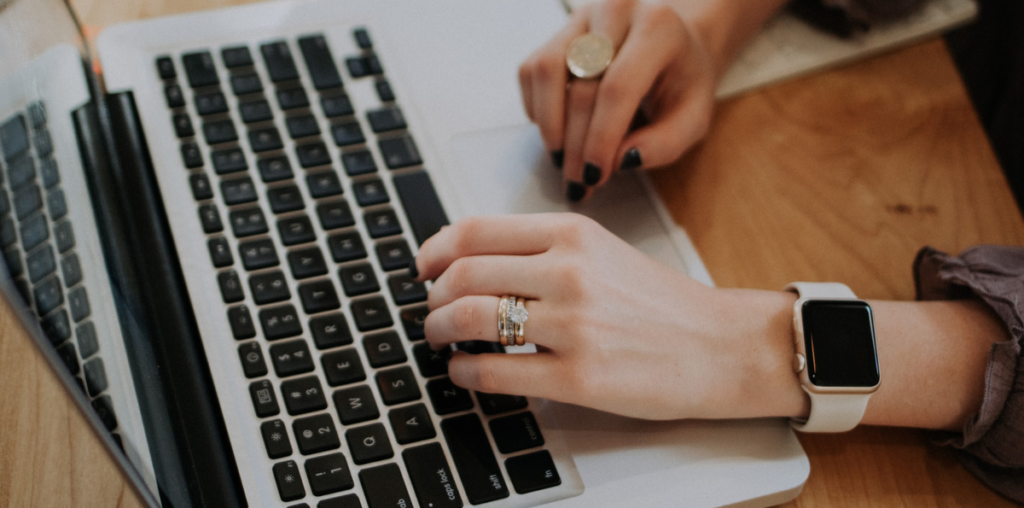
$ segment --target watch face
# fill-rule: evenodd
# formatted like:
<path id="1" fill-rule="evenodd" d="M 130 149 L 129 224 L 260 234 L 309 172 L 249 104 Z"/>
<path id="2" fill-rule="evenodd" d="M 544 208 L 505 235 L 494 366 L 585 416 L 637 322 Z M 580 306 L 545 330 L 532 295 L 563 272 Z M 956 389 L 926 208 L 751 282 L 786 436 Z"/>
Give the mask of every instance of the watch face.
<path id="1" fill-rule="evenodd" d="M 815 385 L 825 387 L 871 387 L 877 385 L 880 379 L 871 309 L 867 303 L 860 301 L 839 301 L 809 300 L 802 305 L 802 312 L 808 374 L 811 382 Z"/>

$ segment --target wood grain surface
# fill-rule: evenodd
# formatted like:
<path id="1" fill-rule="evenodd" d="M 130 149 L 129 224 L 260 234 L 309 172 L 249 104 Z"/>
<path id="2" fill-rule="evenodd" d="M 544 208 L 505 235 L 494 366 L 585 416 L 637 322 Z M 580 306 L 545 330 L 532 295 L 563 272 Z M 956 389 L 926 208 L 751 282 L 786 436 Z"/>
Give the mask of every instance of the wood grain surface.
<path id="1" fill-rule="evenodd" d="M 707 140 L 679 164 L 654 173 L 654 179 L 676 220 L 688 230 L 718 286 L 778 289 L 793 280 L 835 280 L 847 282 L 862 298 L 913 299 L 911 263 L 918 248 L 927 244 L 953 253 L 978 243 L 1024 245 L 1024 224 L 943 43 L 934 41 L 834 71 L 770 87 L 721 104 Z M 135 506 L 139 503 L 27 338 L 13 324 L 6 304 L 0 307 L 0 506 Z M 929 444 L 929 435 L 916 429 L 865 428 L 841 435 L 801 435 L 812 472 L 801 496 L 787 506 L 813 507 L 872 506 L 1011 506 L 959 467 L 949 450 Z M 72 0 L 91 36 L 101 27 L 117 22 L 246 2 L 242 0 Z"/>

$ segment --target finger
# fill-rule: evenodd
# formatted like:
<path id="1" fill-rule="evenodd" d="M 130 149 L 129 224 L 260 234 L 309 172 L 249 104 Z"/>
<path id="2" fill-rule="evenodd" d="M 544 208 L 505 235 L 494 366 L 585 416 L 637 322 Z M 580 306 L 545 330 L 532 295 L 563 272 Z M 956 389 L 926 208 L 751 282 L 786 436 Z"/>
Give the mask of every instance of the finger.
<path id="1" fill-rule="evenodd" d="M 519 67 L 518 78 L 521 91 L 521 97 L 525 113 L 531 122 L 535 122 L 532 105 L 532 84 L 531 73 L 533 62 L 531 56 Z"/>
<path id="2" fill-rule="evenodd" d="M 557 214 L 524 214 L 520 215 L 481 216 L 461 220 L 450 226 L 443 228 L 422 245 L 414 263 L 418 274 L 417 280 L 423 281 L 437 278 L 453 262 L 460 257 L 483 255 L 527 255 L 541 253 L 549 249 L 555 240 L 557 226 L 566 220 Z"/>
<path id="3" fill-rule="evenodd" d="M 562 150 L 564 145 L 564 119 L 566 86 L 568 75 L 565 59 L 571 41 L 588 30 L 590 8 L 577 12 L 563 29 L 554 37 L 550 43 L 537 52 L 530 70 L 532 109 L 534 113 L 534 120 L 538 127 L 548 150 L 553 152 Z"/>
<path id="4" fill-rule="evenodd" d="M 536 300 L 545 295 L 553 295 L 551 277 L 546 277 L 543 262 L 536 256 L 468 256 L 454 261 L 446 271 L 440 275 L 431 287 L 428 296 L 428 306 L 432 312 L 464 296 L 477 295 L 488 295 L 498 297 L 509 294 Z"/>
<path id="5" fill-rule="evenodd" d="M 579 202 L 587 196 L 587 189 L 583 182 L 583 167 L 582 152 L 594 105 L 598 85 L 598 81 L 590 79 L 585 80 L 575 79 L 570 81 L 567 91 L 567 104 L 565 120 L 565 141 L 564 150 L 565 154 L 563 176 L 565 183 L 567 199 L 571 202 Z"/>
<path id="6" fill-rule="evenodd" d="M 680 103 L 666 113 L 655 118 L 651 123 L 628 134 L 619 146 L 615 160 L 619 161 L 620 168 L 627 170 L 646 169 L 668 165 L 680 159 L 682 155 L 705 136 L 710 124 L 714 103 L 712 93 L 695 91 L 686 94 Z"/>
<path id="7" fill-rule="evenodd" d="M 473 355 L 456 353 L 451 357 L 448 367 L 449 376 L 453 383 L 466 389 L 489 393 L 497 393 L 549 398 L 559 386 L 552 381 L 559 370 L 559 361 L 555 356 L 546 353 L 526 354 L 489 354 Z"/>
<path id="8" fill-rule="evenodd" d="M 497 319 L 500 297 L 472 295 L 460 298 L 431 312 L 424 323 L 425 337 L 433 349 L 438 350 L 454 343 L 469 341 L 479 341 L 500 342 Z M 558 337 L 551 335 L 552 327 L 545 327 L 545 307 L 543 303 L 535 300 L 528 300 L 525 307 L 529 313 L 528 321 L 524 325 L 524 338 L 534 344 L 551 346 Z"/>

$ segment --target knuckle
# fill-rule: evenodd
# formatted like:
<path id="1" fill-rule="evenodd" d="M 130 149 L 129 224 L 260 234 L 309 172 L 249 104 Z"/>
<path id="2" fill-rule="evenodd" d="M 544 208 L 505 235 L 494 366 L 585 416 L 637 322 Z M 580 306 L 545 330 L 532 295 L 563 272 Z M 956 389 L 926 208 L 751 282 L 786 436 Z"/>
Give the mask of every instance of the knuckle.
<path id="1" fill-rule="evenodd" d="M 617 18 L 625 16 L 632 11 L 635 5 L 635 0 L 607 0 L 604 5 L 604 12 Z"/>
<path id="2" fill-rule="evenodd" d="M 603 79 L 600 83 L 597 94 L 597 98 L 599 102 L 610 105 L 617 105 L 629 97 L 629 84 L 615 76 L 606 76 L 607 79 Z"/>
<path id="3" fill-rule="evenodd" d="M 464 288 L 468 286 L 472 275 L 470 263 L 467 260 L 467 258 L 461 258 L 454 261 L 445 273 L 447 281 L 448 290 L 449 294 L 462 295 Z"/>
<path id="4" fill-rule="evenodd" d="M 496 393 L 502 389 L 502 385 L 499 380 L 499 374 L 495 364 L 484 357 L 478 357 L 477 368 L 473 376 L 475 384 L 479 390 L 488 393 Z"/>
<path id="5" fill-rule="evenodd" d="M 539 56 L 534 66 L 531 70 L 539 81 L 546 82 L 553 82 L 560 74 L 564 64 L 560 55 L 552 51 L 546 51 Z"/>
<path id="6" fill-rule="evenodd" d="M 464 299 L 459 299 L 453 309 L 452 324 L 455 330 L 466 332 L 475 328 L 478 320 L 478 311 L 474 305 Z"/>

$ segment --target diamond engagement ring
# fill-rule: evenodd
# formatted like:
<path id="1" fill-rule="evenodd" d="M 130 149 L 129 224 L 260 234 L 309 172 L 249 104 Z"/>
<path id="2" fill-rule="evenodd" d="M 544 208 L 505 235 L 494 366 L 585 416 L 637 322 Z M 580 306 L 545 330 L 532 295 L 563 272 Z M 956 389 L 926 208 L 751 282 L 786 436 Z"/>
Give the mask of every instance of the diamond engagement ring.
<path id="1" fill-rule="evenodd" d="M 529 314 L 525 307 L 525 299 L 514 296 L 503 296 L 499 302 L 498 313 L 498 332 L 500 343 L 504 346 L 509 346 L 516 345 L 521 346 L 525 344 L 525 322 L 527 321 Z"/>
<path id="2" fill-rule="evenodd" d="M 614 47 L 612 41 L 607 37 L 592 32 L 573 39 L 567 52 L 566 61 L 568 69 L 574 76 L 584 79 L 599 77 L 607 68 L 610 64 L 614 55 Z"/>

